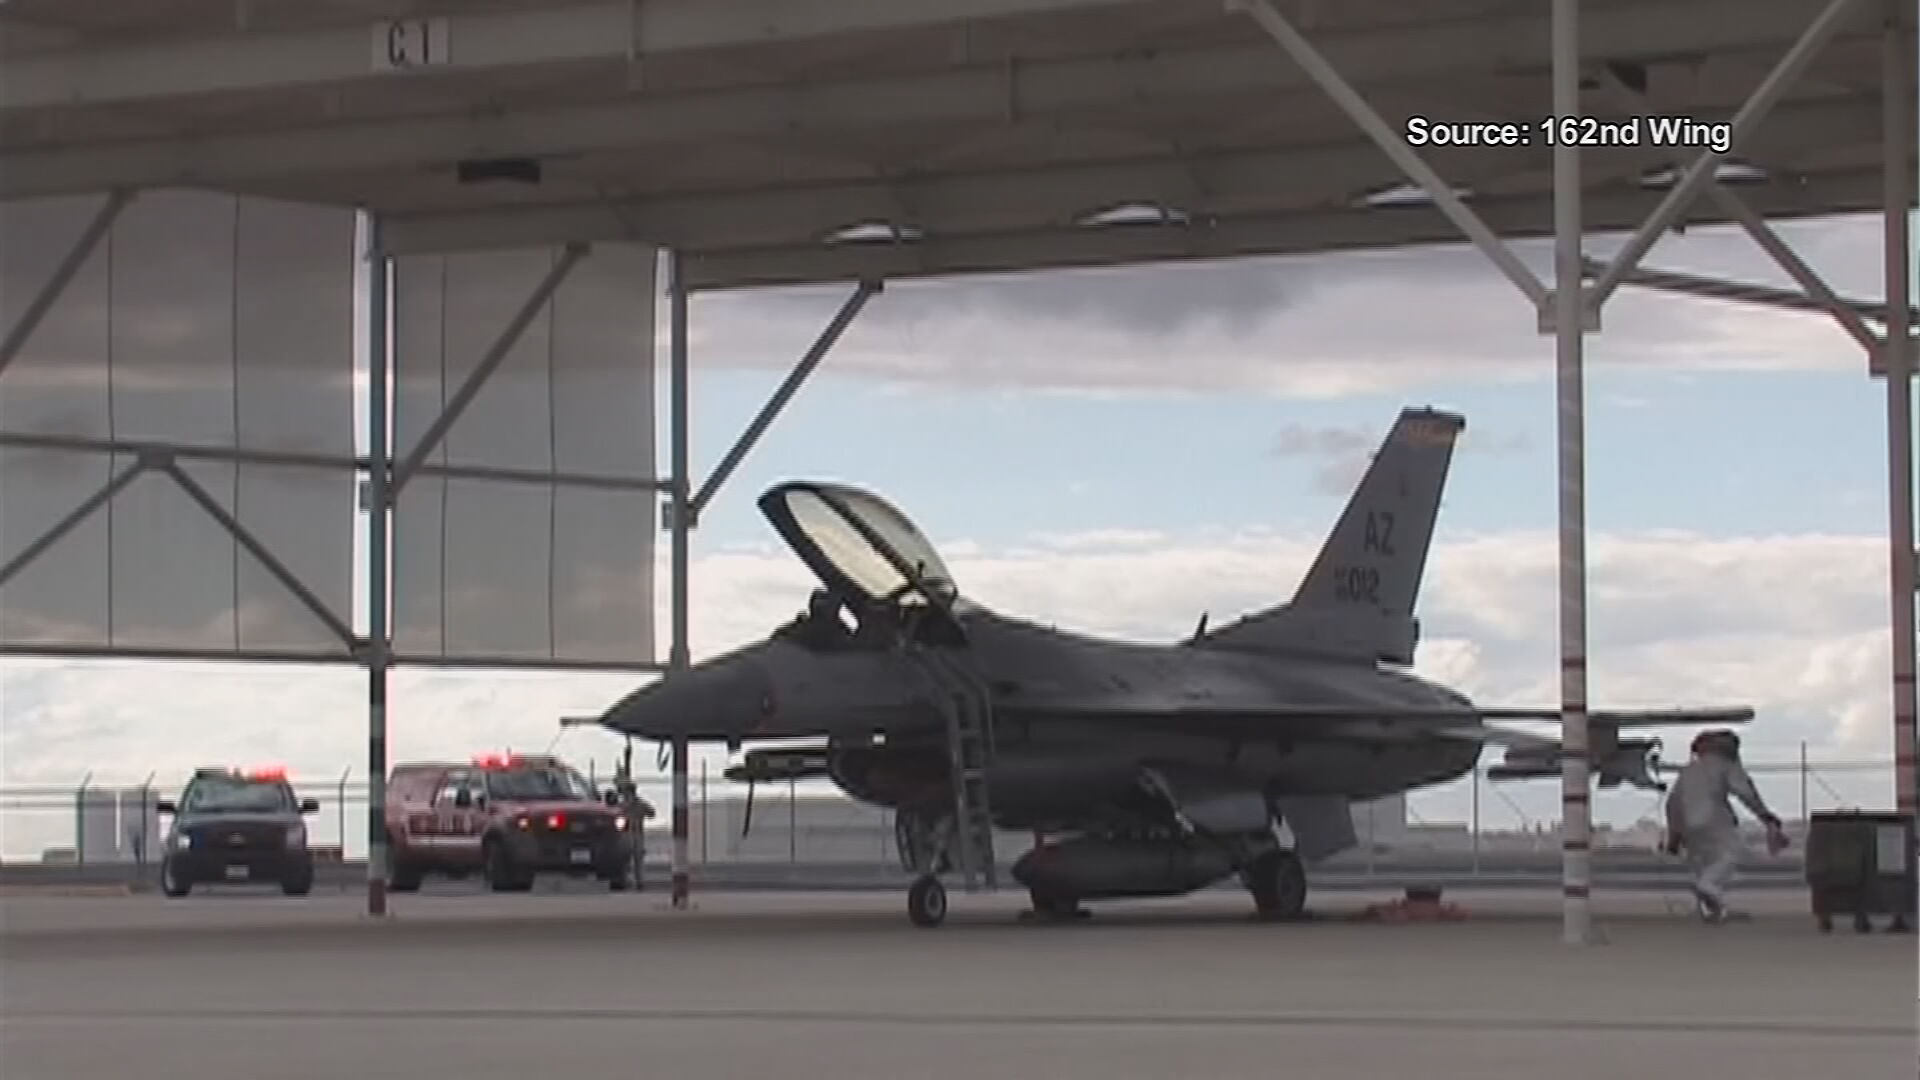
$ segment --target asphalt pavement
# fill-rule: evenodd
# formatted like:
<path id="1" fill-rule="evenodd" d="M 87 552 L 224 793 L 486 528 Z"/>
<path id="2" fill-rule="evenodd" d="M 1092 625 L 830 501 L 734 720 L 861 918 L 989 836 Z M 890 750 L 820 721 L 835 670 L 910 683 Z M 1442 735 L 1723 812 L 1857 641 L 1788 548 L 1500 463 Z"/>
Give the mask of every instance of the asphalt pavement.
<path id="1" fill-rule="evenodd" d="M 1451 894 L 1465 921 L 1388 925 L 1351 921 L 1378 894 L 1328 893 L 1305 924 L 1255 924 L 1234 893 L 1102 906 L 1084 923 L 1034 926 L 1017 920 L 1022 894 L 955 895 L 949 924 L 931 931 L 908 926 L 898 894 L 697 894 L 692 910 L 672 911 L 661 893 L 431 894 L 397 897 L 390 918 L 368 918 L 357 895 L 232 891 L 185 898 L 13 896 L 0 901 L 0 1068 L 7 1080 L 419 1077 L 523 1079 L 549 1069 L 577 1075 L 872 1078 L 1025 1077 L 1177 1078 L 1540 1077 L 1573 1080 L 1662 1075 L 1911 1080 L 1915 1073 L 1915 945 L 1912 936 L 1816 932 L 1802 895 L 1772 890 L 1744 896 L 1755 920 L 1716 928 L 1693 923 L 1673 893 L 1603 893 L 1597 900 L 1602 945 L 1562 945 L 1556 895 L 1510 890 Z"/>

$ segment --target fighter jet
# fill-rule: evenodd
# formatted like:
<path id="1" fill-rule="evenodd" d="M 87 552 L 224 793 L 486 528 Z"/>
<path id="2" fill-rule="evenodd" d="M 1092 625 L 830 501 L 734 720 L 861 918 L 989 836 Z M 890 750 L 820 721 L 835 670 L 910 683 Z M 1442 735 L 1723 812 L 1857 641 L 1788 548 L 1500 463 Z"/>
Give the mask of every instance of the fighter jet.
<path id="1" fill-rule="evenodd" d="M 1456 414 L 1410 407 L 1398 417 L 1291 600 L 1209 630 L 1205 615 L 1189 638 L 1168 644 L 1107 640 L 1010 617 L 964 596 L 934 547 L 903 513 L 874 493 L 833 481 L 778 483 L 757 501 L 762 514 L 819 581 L 805 612 L 764 639 L 640 687 L 599 716 L 605 728 L 654 740 L 803 743 L 749 751 L 728 776 L 748 782 L 826 776 L 853 799 L 893 810 L 901 858 L 915 877 L 907 897 L 910 921 L 928 927 L 945 921 L 948 900 L 940 875 L 959 865 L 968 883 L 994 886 L 993 831 L 1033 832 L 1037 843 L 1010 868 L 1042 919 L 1085 916 L 1081 901 L 1183 894 L 1239 876 L 1259 916 L 1289 920 L 1305 913 L 1308 866 L 1357 843 L 1350 803 L 1451 781 L 1472 771 L 1489 742 L 1509 748 L 1497 778 L 1559 775 L 1561 747 L 1552 738 L 1496 725 L 1500 721 L 1559 721 L 1559 708 L 1488 708 L 1410 671 L 1420 631 L 1414 612 L 1453 450 L 1466 422 Z M 1590 759 L 1600 784 L 1656 788 L 1658 739 L 1621 739 L 1621 730 L 1655 725 L 1743 723 L 1751 708 L 1590 712 Z"/>

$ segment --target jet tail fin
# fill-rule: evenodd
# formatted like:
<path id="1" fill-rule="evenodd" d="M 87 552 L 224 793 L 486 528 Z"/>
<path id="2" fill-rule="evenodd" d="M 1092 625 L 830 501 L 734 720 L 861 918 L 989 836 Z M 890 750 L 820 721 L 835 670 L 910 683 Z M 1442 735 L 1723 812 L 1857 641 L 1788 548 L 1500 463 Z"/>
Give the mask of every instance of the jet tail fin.
<path id="1" fill-rule="evenodd" d="M 1405 408 L 1387 435 L 1292 600 L 1197 637 L 1195 646 L 1260 652 L 1324 654 L 1338 658 L 1411 664 L 1419 630 L 1414 613 L 1455 443 L 1466 422 L 1462 417 L 1439 410 Z"/>

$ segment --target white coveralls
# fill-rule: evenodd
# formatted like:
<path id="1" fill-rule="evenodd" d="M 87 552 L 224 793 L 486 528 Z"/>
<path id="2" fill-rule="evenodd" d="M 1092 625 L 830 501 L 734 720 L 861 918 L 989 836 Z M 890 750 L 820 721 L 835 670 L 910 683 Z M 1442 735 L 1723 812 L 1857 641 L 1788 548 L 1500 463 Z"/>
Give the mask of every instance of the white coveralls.
<path id="1" fill-rule="evenodd" d="M 1716 909 L 1724 908 L 1725 892 L 1735 873 L 1741 850 L 1738 820 L 1728 798 L 1737 797 L 1759 820 L 1776 820 L 1762 800 L 1749 774 L 1738 761 L 1714 752 L 1697 754 L 1679 773 L 1666 800 L 1668 833 L 1679 837 L 1693 875 L 1693 890 Z"/>

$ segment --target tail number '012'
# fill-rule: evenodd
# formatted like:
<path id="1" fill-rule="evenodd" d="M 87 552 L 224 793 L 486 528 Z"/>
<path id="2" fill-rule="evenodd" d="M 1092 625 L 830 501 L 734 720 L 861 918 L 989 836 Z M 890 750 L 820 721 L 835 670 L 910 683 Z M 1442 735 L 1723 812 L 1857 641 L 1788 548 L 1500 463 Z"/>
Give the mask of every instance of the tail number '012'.
<path id="1" fill-rule="evenodd" d="M 1379 603 L 1378 592 L 1380 581 L 1379 571 L 1374 567 L 1357 566 L 1337 568 L 1335 572 L 1336 596 L 1339 600 L 1358 603 Z"/>

